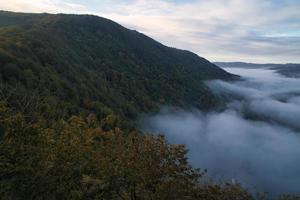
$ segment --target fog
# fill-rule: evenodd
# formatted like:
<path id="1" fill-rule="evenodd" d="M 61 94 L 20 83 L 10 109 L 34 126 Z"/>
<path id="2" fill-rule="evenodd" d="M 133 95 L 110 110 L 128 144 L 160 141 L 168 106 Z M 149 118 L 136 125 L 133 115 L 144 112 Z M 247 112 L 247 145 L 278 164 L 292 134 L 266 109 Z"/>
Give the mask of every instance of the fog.
<path id="1" fill-rule="evenodd" d="M 205 113 L 195 109 L 187 111 L 164 108 L 156 115 L 146 117 L 141 124 L 144 131 L 165 134 L 171 143 L 184 143 L 189 150 L 189 158 L 193 165 L 208 170 L 208 176 L 217 181 L 231 181 L 235 180 L 241 183 L 252 191 L 265 191 L 273 195 L 284 193 L 300 194 L 300 79 L 286 78 L 268 69 L 250 69 L 228 68 L 226 70 L 242 76 L 243 80 L 235 82 L 212 81 L 206 84 L 217 94 L 228 100 L 226 108 L 221 112 L 215 112 Z"/>

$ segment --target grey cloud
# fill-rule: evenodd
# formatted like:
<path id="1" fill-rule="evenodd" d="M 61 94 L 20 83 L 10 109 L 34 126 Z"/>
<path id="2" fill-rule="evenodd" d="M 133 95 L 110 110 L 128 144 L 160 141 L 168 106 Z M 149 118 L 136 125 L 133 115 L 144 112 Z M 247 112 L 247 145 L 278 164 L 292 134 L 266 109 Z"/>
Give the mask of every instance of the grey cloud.
<path id="1" fill-rule="evenodd" d="M 300 182 L 299 170 L 300 164 L 299 156 L 300 154 L 300 137 L 294 132 L 282 127 L 263 122 L 257 122 L 243 119 L 239 114 L 231 110 L 228 110 L 222 113 L 211 113 L 207 115 L 202 113 L 190 113 L 182 111 L 175 112 L 166 112 L 149 119 L 147 127 L 145 129 L 149 131 L 156 131 L 165 133 L 170 141 L 176 143 L 185 143 L 189 149 L 189 156 L 193 164 L 203 168 L 207 168 L 210 176 L 217 180 L 229 180 L 234 179 L 240 181 L 252 190 L 267 191 L 274 195 L 279 192 L 300 193 L 298 186 Z"/>
<path id="2" fill-rule="evenodd" d="M 300 106 L 300 97 L 294 97 L 290 98 L 288 102 L 291 103 L 292 103 L 296 104 Z"/>
<path id="3" fill-rule="evenodd" d="M 179 1 L 157 0 L 153 1 L 139 0 L 114 1 L 104 0 L 91 0 L 83 1 L 77 0 L 76 3 L 70 3 L 66 0 L 57 0 L 53 1 L 43 0 L 27 0 L 29 1 L 18 0 L 8 1 L 0 0 L 2 4 L 3 9 L 27 12 L 49 12 L 56 13 L 60 12 L 87 13 L 103 16 L 119 22 L 127 27 L 136 29 L 152 37 L 169 46 L 190 50 L 212 61 L 236 61 L 238 60 L 252 62 L 300 62 L 300 36 L 298 31 L 300 26 L 300 2 L 295 0 L 270 1 L 250 0 L 252 1 L 232 0 L 212 0 L 208 1 L 198 0 Z"/>
<path id="4" fill-rule="evenodd" d="M 252 101 L 249 106 L 249 109 L 259 115 L 278 122 L 296 129 L 300 131 L 300 123 L 299 125 L 300 119 L 300 107 L 297 105 L 288 103 L 284 103 L 274 100 L 272 100 L 268 99 L 270 100 L 256 101 Z"/>
<path id="5" fill-rule="evenodd" d="M 164 133 L 172 143 L 185 143 L 189 150 L 189 157 L 193 165 L 208 169 L 209 176 L 217 180 L 225 180 L 230 181 L 234 179 L 241 182 L 253 191 L 266 191 L 273 195 L 277 195 L 281 193 L 289 193 L 300 194 L 300 176 L 299 172 L 300 166 L 300 129 L 299 125 L 300 117 L 299 91 L 300 79 L 286 78 L 276 74 L 269 70 L 247 69 L 231 69 L 233 73 L 238 73 L 245 76 L 243 81 L 233 82 L 214 81 L 207 84 L 216 94 L 227 96 L 231 98 L 225 111 L 205 113 L 198 110 L 191 111 L 162 109 L 159 114 L 144 119 L 143 129 L 149 132 Z"/>
<path id="6" fill-rule="evenodd" d="M 299 2 L 283 1 L 280 5 L 278 3 L 255 1 L 243 1 L 231 0 L 226 2 L 222 0 L 216 0 L 209 2 L 197 1 L 189 2 L 180 5 L 169 3 L 168 7 L 169 9 L 168 14 L 161 12 L 159 8 L 146 16 L 142 16 L 146 21 L 157 15 L 167 20 L 159 21 L 159 24 L 165 24 L 166 29 L 157 31 L 156 27 L 150 27 L 141 23 L 139 26 L 141 30 L 168 45 L 191 50 L 214 61 L 219 60 L 241 60 L 261 62 L 299 62 L 300 52 L 300 35 L 292 36 L 288 36 L 291 31 L 298 30 L 300 17 L 298 10 L 300 6 Z M 269 37 L 273 34 L 275 35 L 281 33 L 286 36 Z M 176 25 L 171 29 L 167 30 L 170 24 Z M 153 30 L 144 30 L 145 26 Z M 155 3 L 159 4 L 160 0 Z"/>

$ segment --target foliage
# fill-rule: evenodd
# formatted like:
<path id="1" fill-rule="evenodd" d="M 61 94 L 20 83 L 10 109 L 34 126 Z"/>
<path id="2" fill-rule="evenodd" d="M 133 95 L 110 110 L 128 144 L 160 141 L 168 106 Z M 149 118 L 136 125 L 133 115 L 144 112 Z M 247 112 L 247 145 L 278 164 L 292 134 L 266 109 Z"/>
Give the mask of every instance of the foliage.
<path id="1" fill-rule="evenodd" d="M 86 15 L 74 15 L 26 14 L 1 11 L 0 16 L 0 83 L 9 89 L 18 87 L 17 96 L 33 96 L 38 95 L 43 98 L 43 104 L 36 108 L 43 113 L 57 119 L 66 116 L 82 113 L 88 114 L 92 112 L 101 118 L 109 114 L 116 114 L 127 120 L 134 119 L 140 114 L 157 110 L 160 105 L 179 106 L 192 106 L 208 109 L 218 105 L 218 101 L 203 83 L 204 80 L 219 78 L 223 79 L 233 77 L 231 75 L 202 58 L 190 52 L 167 47 L 138 32 L 127 29 L 107 19 Z M 10 96 L 9 103 L 18 110 L 22 109 L 15 100 L 14 96 Z"/>
<path id="2" fill-rule="evenodd" d="M 219 102 L 202 82 L 216 78 L 228 79 L 233 77 L 206 60 L 189 52 L 167 47 L 135 31 L 128 30 L 117 24 L 108 20 L 93 16 L 34 14 L 11 13 L 0 11 L 0 199 L 114 199 L 135 200 L 139 199 L 222 200 L 251 200 L 255 198 L 239 184 L 206 184 L 201 181 L 205 172 L 193 168 L 186 157 L 187 151 L 183 145 L 170 145 L 163 136 L 155 136 L 138 132 L 131 123 L 140 114 L 158 109 L 161 104 L 175 106 L 193 106 L 205 109 L 217 106 Z M 282 196 L 280 200 L 296 200 L 300 198 L 291 196 Z"/>
<path id="3" fill-rule="evenodd" d="M 80 199 L 84 198 L 93 199 L 138 199 L 142 198 L 157 199 L 164 197 L 168 199 L 187 196 L 201 175 L 199 171 L 192 168 L 187 161 L 185 147 L 178 145 L 169 145 L 162 136 L 143 135 L 134 131 L 126 136 L 118 127 L 106 132 L 101 129 L 105 122 L 98 122 L 93 115 L 85 119 L 78 117 L 73 117 L 69 120 L 51 127 L 44 126 L 46 122 L 26 123 L 22 114 L 14 114 L 2 104 L 0 120 L 1 126 L 0 159 L 1 195 L 7 199 Z"/>
<path id="4" fill-rule="evenodd" d="M 144 135 L 136 131 L 126 134 L 118 127 L 106 131 L 102 130 L 110 120 L 106 118 L 99 122 L 93 114 L 85 118 L 76 116 L 66 121 L 62 120 L 50 126 L 43 120 L 36 122 L 27 122 L 22 114 L 14 112 L 1 102 L 0 107 L 0 192 L 3 199 L 129 199 L 133 200 L 138 199 L 186 199 L 191 200 L 195 199 L 214 200 L 250 200 L 254 199 L 247 191 L 237 184 L 205 184 L 201 183 L 203 172 L 190 166 L 186 156 L 187 151 L 183 145 L 169 145 L 163 136 Z M 293 200 L 297 197 L 287 196 L 280 199 Z"/>

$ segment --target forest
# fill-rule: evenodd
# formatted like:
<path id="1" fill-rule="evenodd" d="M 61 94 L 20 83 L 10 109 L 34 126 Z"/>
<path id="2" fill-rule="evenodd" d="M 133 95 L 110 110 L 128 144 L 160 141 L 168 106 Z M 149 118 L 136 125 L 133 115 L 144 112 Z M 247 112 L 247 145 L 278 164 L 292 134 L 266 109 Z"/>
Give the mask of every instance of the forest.
<path id="1" fill-rule="evenodd" d="M 184 145 L 170 144 L 163 135 L 153 135 L 149 133 L 142 133 L 136 126 L 135 121 L 144 114 L 158 111 L 161 105 L 185 108 L 195 107 L 204 110 L 222 108 L 222 103 L 203 82 L 212 79 L 232 80 L 238 77 L 224 71 L 208 61 L 188 51 L 167 47 L 136 31 L 129 30 L 107 19 L 89 15 L 41 14 L 26 14 L 1 11 L 0 16 L 0 189 L 1 199 L 121 199 L 135 200 L 139 199 L 222 200 L 240 200 L 269 199 L 268 194 L 253 194 L 238 183 L 211 182 L 206 175 L 206 169 L 197 169 L 190 164 L 187 155 L 188 150 Z M 278 200 L 299 200 L 297 196 L 281 195 Z"/>

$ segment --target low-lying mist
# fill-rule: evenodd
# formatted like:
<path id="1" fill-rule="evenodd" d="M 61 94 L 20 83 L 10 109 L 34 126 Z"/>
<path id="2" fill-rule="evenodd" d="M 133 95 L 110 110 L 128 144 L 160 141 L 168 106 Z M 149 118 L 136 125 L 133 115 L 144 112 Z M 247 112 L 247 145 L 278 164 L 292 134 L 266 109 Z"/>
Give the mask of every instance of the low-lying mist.
<path id="1" fill-rule="evenodd" d="M 270 70 L 254 69 L 243 69 L 233 68 L 228 70 L 243 77 L 242 81 L 233 82 L 213 81 L 206 84 L 217 94 L 228 101 L 226 109 L 221 112 L 215 112 L 205 113 L 198 110 L 172 110 L 164 107 L 159 114 L 147 117 L 143 120 L 142 127 L 144 131 L 165 134 L 170 142 L 186 144 L 189 151 L 189 158 L 194 166 L 208 169 L 208 173 L 214 180 L 227 181 L 237 180 L 253 191 L 266 191 L 273 195 L 284 193 L 300 194 L 300 79 L 295 79 L 283 77 Z"/>

